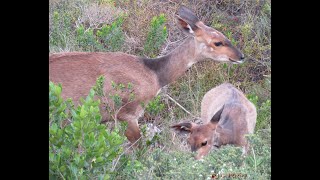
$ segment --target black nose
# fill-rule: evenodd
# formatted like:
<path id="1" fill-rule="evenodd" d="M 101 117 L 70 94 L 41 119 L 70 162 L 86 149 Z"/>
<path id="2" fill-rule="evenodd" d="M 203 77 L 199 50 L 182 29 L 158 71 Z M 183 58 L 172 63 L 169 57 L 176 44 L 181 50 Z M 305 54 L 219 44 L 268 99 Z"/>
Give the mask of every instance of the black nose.
<path id="1" fill-rule="evenodd" d="M 194 152 L 196 151 L 196 147 L 195 146 L 191 146 L 191 151 Z"/>
<path id="2" fill-rule="evenodd" d="M 246 59 L 244 58 L 246 57 L 242 54 L 243 55 L 239 58 L 242 60 Z"/>

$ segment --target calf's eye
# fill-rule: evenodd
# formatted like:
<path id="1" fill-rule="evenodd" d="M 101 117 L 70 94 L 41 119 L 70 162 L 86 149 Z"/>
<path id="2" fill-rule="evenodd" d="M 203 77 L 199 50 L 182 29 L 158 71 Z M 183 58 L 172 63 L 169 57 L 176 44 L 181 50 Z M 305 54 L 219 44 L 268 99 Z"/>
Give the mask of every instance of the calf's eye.
<path id="1" fill-rule="evenodd" d="M 215 44 L 214 42 L 215 46 L 221 46 L 222 44 L 222 42 L 215 42 Z"/>
<path id="2" fill-rule="evenodd" d="M 206 146 L 207 145 L 207 141 L 206 141 L 202 143 L 201 142 L 201 146 Z"/>

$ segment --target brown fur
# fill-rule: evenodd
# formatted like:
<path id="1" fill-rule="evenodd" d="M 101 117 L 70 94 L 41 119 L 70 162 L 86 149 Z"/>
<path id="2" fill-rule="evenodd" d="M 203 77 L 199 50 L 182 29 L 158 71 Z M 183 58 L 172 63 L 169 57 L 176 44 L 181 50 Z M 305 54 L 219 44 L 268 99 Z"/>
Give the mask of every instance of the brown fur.
<path id="1" fill-rule="evenodd" d="M 143 111 L 141 103 L 147 104 L 160 90 L 164 86 L 179 78 L 193 64 L 199 61 L 206 59 L 236 63 L 241 63 L 243 59 L 242 53 L 237 49 L 232 46 L 226 46 L 222 52 L 221 48 L 211 49 L 213 45 L 208 45 L 207 41 L 214 42 L 221 39 L 228 41 L 223 35 L 214 29 L 206 26 L 200 21 L 194 23 L 197 19 L 193 13 L 185 7 L 181 7 L 178 12 L 184 12 L 177 16 L 179 26 L 190 35 L 182 44 L 168 55 L 154 59 L 143 58 L 119 52 L 109 52 L 105 53 L 99 52 L 74 52 L 53 54 L 49 55 L 49 80 L 57 83 L 61 83 L 63 88 L 62 93 L 63 98 L 72 98 L 77 105 L 79 98 L 87 96 L 91 87 L 95 84 L 97 78 L 101 75 L 105 76 L 104 91 L 107 96 L 112 91 L 111 82 L 126 84 L 133 83 L 133 91 L 135 98 L 133 102 L 128 102 L 129 94 L 125 93 L 120 94 L 124 104 L 121 108 L 117 115 L 117 119 L 127 121 L 129 125 L 126 131 L 126 135 L 130 142 L 134 142 L 140 138 L 140 132 L 137 119 L 142 115 Z M 102 106 L 103 122 L 107 116 Z M 216 36 L 210 36 L 213 32 L 217 34 Z M 108 100 L 102 99 L 102 102 Z"/>
<path id="2" fill-rule="evenodd" d="M 190 123 L 184 122 L 171 126 L 177 130 L 191 132 L 187 142 L 191 145 L 191 150 L 199 152 L 195 158 L 199 159 L 208 154 L 213 147 L 219 147 L 228 144 L 232 144 L 244 147 L 246 152 L 248 149 L 248 144 L 244 135 L 253 133 L 256 122 L 257 115 L 255 106 L 248 100 L 242 92 L 229 83 L 225 83 L 208 91 L 203 98 L 201 106 L 201 118 L 203 122 L 203 125 L 198 125 L 194 123 Z"/>

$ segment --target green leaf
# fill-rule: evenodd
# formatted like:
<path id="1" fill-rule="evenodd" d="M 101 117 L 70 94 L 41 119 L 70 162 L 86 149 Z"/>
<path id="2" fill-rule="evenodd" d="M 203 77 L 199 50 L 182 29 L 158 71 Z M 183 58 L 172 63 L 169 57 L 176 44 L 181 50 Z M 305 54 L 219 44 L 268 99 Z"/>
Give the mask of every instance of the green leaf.
<path id="1" fill-rule="evenodd" d="M 98 157 L 96 160 L 97 163 L 102 162 L 104 158 L 102 157 Z"/>
<path id="2" fill-rule="evenodd" d="M 98 153 L 99 155 L 103 153 L 105 149 L 103 147 L 99 149 Z"/>
<path id="3" fill-rule="evenodd" d="M 49 161 L 53 162 L 54 160 L 54 153 L 50 153 L 49 151 Z"/>
<path id="4" fill-rule="evenodd" d="M 61 138 L 63 133 L 64 132 L 60 129 L 58 129 L 57 132 L 57 138 Z"/>
<path id="5" fill-rule="evenodd" d="M 81 118 L 85 118 L 87 115 L 88 114 L 86 110 L 85 111 L 85 107 L 84 104 L 81 108 L 80 115 Z"/>
<path id="6" fill-rule="evenodd" d="M 66 156 L 70 156 L 71 152 L 72 151 L 68 148 L 66 148 L 65 151 Z"/>
<path id="7" fill-rule="evenodd" d="M 57 86 L 55 88 L 55 93 L 58 97 L 61 93 L 61 87 Z"/>
<path id="8" fill-rule="evenodd" d="M 77 169 L 72 163 L 69 167 L 68 165 L 70 171 L 71 171 L 74 176 L 77 176 Z"/>
<path id="9" fill-rule="evenodd" d="M 78 116 L 75 110 L 73 108 L 71 111 L 72 116 L 76 119 L 78 118 Z"/>
<path id="10" fill-rule="evenodd" d="M 60 167 L 60 171 L 63 172 L 65 172 L 66 168 L 67 167 L 63 165 L 63 166 Z"/>
<path id="11" fill-rule="evenodd" d="M 109 180 L 110 179 L 110 175 L 106 174 L 103 179 L 105 180 Z"/>
<path id="12" fill-rule="evenodd" d="M 80 160 L 80 158 L 79 154 L 76 154 L 73 159 L 76 164 L 79 164 Z"/>
<path id="13" fill-rule="evenodd" d="M 224 63 L 223 65 L 223 69 L 224 67 L 226 70 L 227 66 L 227 63 Z"/>
<path id="14" fill-rule="evenodd" d="M 49 133 L 53 135 L 55 135 L 58 129 L 58 125 L 56 123 L 52 123 L 51 127 L 49 129 Z"/>

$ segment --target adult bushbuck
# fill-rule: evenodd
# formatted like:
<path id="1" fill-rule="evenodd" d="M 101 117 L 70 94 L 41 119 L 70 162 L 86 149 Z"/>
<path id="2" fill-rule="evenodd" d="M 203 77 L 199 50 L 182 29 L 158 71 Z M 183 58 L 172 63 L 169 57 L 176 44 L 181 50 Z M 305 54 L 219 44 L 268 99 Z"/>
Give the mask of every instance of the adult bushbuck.
<path id="1" fill-rule="evenodd" d="M 49 55 L 49 80 L 56 83 L 61 83 L 63 88 L 62 97 L 65 98 L 71 97 L 77 103 L 79 98 L 87 95 L 99 76 L 102 75 L 106 78 L 103 89 L 106 95 L 112 90 L 111 81 L 124 84 L 132 83 L 134 94 L 134 100 L 129 102 L 129 94 L 121 94 L 123 105 L 117 114 L 117 119 L 129 122 L 125 134 L 129 141 L 133 143 L 140 138 L 140 130 L 138 124 L 138 118 L 142 115 L 144 110 L 140 103 L 146 104 L 154 97 L 155 97 L 162 87 L 174 81 L 185 73 L 186 70 L 199 61 L 206 59 L 223 62 L 242 63 L 244 59 L 243 54 L 235 47 L 231 43 L 223 34 L 200 21 L 192 11 L 183 5 L 177 12 L 177 23 L 181 29 L 190 36 L 177 48 L 167 55 L 152 59 L 140 57 L 119 52 L 78 52 L 58 53 Z"/>
<path id="2" fill-rule="evenodd" d="M 248 144 L 245 135 L 254 133 L 257 115 L 255 105 L 249 101 L 242 92 L 229 83 L 224 83 L 207 92 L 203 98 L 201 105 L 201 118 L 203 123 L 202 125 L 198 125 L 192 122 L 183 122 L 170 127 L 174 128 L 179 131 L 189 132 L 188 142 L 191 146 L 191 150 L 197 152 L 196 159 L 200 159 L 207 154 L 212 148 L 215 149 L 223 145 L 232 144 L 243 147 L 246 154 L 248 148 Z"/>

